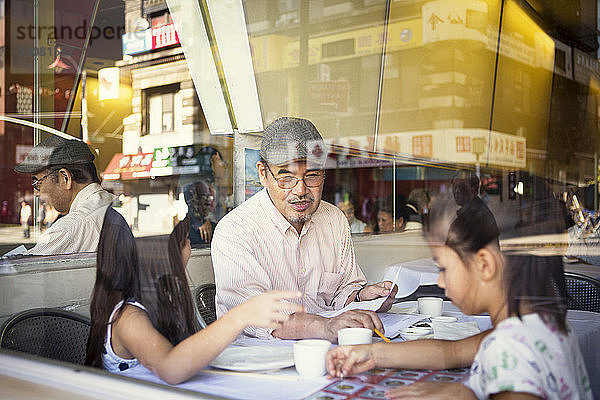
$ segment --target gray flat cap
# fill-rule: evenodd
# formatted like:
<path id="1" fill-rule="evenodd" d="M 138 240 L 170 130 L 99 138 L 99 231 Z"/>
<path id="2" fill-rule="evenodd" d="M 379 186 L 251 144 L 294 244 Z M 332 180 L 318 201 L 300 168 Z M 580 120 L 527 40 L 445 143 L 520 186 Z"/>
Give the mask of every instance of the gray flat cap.
<path id="1" fill-rule="evenodd" d="M 69 140 L 55 135 L 51 135 L 32 149 L 26 157 L 25 160 L 14 168 L 15 172 L 30 174 L 35 174 L 51 166 L 57 165 L 80 164 L 86 164 L 92 162 L 95 158 L 93 154 L 85 143 L 79 140 Z"/>
<path id="2" fill-rule="evenodd" d="M 322 166 L 326 160 L 327 154 L 324 142 L 322 137 L 314 125 L 308 120 L 299 118 L 287 117 L 280 117 L 267 126 L 264 131 L 259 155 L 270 164 L 277 165 L 284 165 L 296 160 L 305 159 L 310 162 L 316 163 Z"/>

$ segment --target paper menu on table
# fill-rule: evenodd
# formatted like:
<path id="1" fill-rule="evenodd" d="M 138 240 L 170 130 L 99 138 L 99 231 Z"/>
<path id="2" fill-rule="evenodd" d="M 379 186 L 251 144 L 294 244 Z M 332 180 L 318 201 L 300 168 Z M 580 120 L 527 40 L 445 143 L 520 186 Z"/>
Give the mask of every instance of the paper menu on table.
<path id="1" fill-rule="evenodd" d="M 27 248 L 23 245 L 21 243 L 21 245 L 11 250 L 3 255 L 2 254 L 2 258 L 7 257 L 13 256 L 20 255 L 26 252 L 27 250 Z"/>
<path id="2" fill-rule="evenodd" d="M 329 311 L 325 311 L 318 314 L 324 317 L 331 318 L 335 317 L 347 311 L 354 310 L 364 310 L 377 311 L 383 304 L 388 297 L 384 297 L 376 299 L 367 301 L 353 302 L 349 304 L 343 308 L 339 310 Z"/>
<path id="3" fill-rule="evenodd" d="M 390 281 L 394 283 L 398 286 L 398 291 L 395 298 L 403 298 L 408 296 L 415 292 L 420 285 L 429 285 L 437 283 L 439 272 L 438 268 L 432 258 L 427 259 L 422 259 L 409 262 L 405 262 L 387 267 L 382 281 Z"/>

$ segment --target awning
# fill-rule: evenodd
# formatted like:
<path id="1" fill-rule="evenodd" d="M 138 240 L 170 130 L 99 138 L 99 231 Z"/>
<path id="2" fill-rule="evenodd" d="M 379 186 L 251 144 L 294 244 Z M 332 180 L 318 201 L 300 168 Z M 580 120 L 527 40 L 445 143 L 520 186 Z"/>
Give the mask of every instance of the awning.
<path id="1" fill-rule="evenodd" d="M 150 172 L 152 165 L 153 157 L 153 153 L 140 153 L 132 155 L 125 155 L 121 153 L 115 154 L 104 172 L 103 177 L 106 180 L 124 180 L 142 178 L 146 178 L 151 176 Z"/>

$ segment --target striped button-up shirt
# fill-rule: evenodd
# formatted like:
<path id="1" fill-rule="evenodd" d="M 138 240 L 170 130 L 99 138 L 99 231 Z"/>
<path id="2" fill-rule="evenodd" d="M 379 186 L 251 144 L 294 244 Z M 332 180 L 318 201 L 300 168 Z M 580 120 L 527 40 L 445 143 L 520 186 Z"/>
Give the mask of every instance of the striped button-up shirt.
<path id="1" fill-rule="evenodd" d="M 322 201 L 310 220 L 305 223 L 300 234 L 296 230 L 275 207 L 265 188 L 225 216 L 217 225 L 211 245 L 211 252 L 217 290 L 216 301 L 218 317 L 253 296 L 269 290 L 297 290 L 303 293 L 301 302 L 309 313 L 340 309 L 344 306 L 350 294 L 366 283 L 365 276 L 356 264 L 350 229 L 344 214 L 332 204 Z M 269 330 L 250 327 L 244 332 L 255 337 L 271 337 Z"/>
<path id="2" fill-rule="evenodd" d="M 37 244 L 25 254 L 40 255 L 67 254 L 85 252 L 96 252 L 100 234 L 106 210 L 115 197 L 105 190 L 97 183 L 91 183 L 85 187 L 77 194 L 72 203 L 68 214 L 58 219 L 41 235 Z"/>

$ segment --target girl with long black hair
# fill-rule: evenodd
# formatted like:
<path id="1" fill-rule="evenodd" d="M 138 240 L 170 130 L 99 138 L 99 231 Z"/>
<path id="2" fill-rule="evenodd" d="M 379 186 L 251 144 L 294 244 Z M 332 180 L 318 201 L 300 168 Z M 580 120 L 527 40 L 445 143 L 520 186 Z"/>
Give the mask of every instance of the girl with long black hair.
<path id="1" fill-rule="evenodd" d="M 167 383 L 178 384 L 190 378 L 207 365 L 248 326 L 274 328 L 287 319 L 289 313 L 300 312 L 304 309 L 298 304 L 281 301 L 299 298 L 301 293 L 285 291 L 264 293 L 251 299 L 232 310 L 204 329 L 200 330 L 195 317 L 192 299 L 185 271 L 191 252 L 188 236 L 189 230 L 188 216 L 176 226 L 169 238 L 141 238 L 136 241 L 124 219 L 110 207 L 105 216 L 97 253 L 97 274 L 91 302 L 91 314 L 92 324 L 88 342 L 86 364 L 116 372 L 146 367 Z"/>

